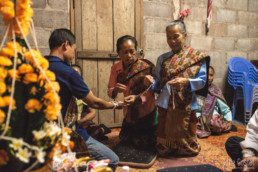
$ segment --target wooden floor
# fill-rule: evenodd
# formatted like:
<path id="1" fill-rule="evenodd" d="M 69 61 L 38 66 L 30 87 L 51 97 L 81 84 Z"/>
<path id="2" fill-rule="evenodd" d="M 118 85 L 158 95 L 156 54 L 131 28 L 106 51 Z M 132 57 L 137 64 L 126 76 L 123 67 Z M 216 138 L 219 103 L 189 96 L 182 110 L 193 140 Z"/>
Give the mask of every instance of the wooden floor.
<path id="1" fill-rule="evenodd" d="M 140 169 L 130 168 L 130 172 L 153 172 L 164 168 L 180 166 L 185 166 L 205 164 L 209 164 L 217 167 L 224 171 L 231 171 L 234 166 L 231 161 L 231 160 L 227 154 L 225 148 L 225 143 L 227 139 L 231 136 L 236 136 L 243 137 L 244 139 L 246 132 L 246 126 L 241 125 L 237 124 L 233 124 L 238 128 L 237 132 L 235 132 L 225 133 L 219 136 L 210 136 L 209 138 L 203 139 L 199 139 L 198 142 L 199 142 L 201 146 L 201 150 L 198 156 L 194 157 L 179 158 L 177 157 L 172 156 L 164 158 L 160 158 L 158 157 L 154 164 L 151 168 L 147 169 Z M 112 133 L 108 134 L 109 140 L 103 143 L 105 144 L 111 148 L 120 141 L 118 137 L 120 129 L 114 129 L 113 128 Z M 120 172 L 122 171 L 121 167 L 118 167 L 116 171 Z"/>

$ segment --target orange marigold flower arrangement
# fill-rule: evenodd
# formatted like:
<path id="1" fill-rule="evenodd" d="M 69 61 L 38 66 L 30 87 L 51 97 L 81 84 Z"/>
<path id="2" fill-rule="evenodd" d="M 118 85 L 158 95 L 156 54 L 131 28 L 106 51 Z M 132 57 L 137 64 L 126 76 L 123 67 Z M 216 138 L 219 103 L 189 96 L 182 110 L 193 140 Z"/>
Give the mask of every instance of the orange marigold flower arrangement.
<path id="1" fill-rule="evenodd" d="M 33 11 L 31 7 L 31 0 L 16 0 L 16 4 L 9 0 L 0 0 L 0 12 L 3 16 L 3 21 L 7 26 L 7 30 L 4 37 L 3 42 L 6 42 L 7 35 L 11 38 L 4 47 L 0 46 L 0 171 L 29 171 L 37 169 L 44 165 L 49 161 L 51 156 L 58 156 L 58 152 L 66 151 L 69 146 L 73 147 L 74 143 L 70 141 L 70 130 L 62 128 L 62 124 L 60 99 L 57 92 L 59 91 L 60 87 L 56 80 L 55 74 L 48 70 L 49 65 L 48 61 L 44 58 L 38 50 L 31 49 L 30 45 L 26 37 L 34 29 L 32 21 Z M 16 163 L 16 166 L 8 165 Z M 57 119 L 59 126 L 55 123 Z"/>

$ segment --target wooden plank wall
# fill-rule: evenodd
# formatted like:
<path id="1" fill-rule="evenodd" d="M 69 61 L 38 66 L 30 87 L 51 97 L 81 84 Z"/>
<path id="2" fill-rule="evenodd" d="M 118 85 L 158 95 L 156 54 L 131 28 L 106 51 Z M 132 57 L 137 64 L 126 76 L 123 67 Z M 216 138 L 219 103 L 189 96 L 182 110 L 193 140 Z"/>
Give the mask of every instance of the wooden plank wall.
<path id="1" fill-rule="evenodd" d="M 134 36 L 135 35 L 134 32 L 135 16 L 134 18 L 135 13 L 134 8 L 134 0 L 114 0 L 114 8 L 113 6 L 114 12 L 114 39 L 115 41 L 120 37 L 124 35 L 130 35 Z M 116 49 L 115 46 L 116 46 L 114 43 L 114 49 Z"/>
<path id="2" fill-rule="evenodd" d="M 113 32 L 112 11 L 112 0 L 96 0 L 97 8 L 97 51 L 113 51 Z M 105 100 L 110 100 L 107 94 L 107 90 L 108 80 L 110 73 L 110 69 L 113 64 L 113 60 L 98 60 L 97 63 L 98 63 L 98 67 L 97 71 L 98 75 L 98 95 L 99 97 L 104 99 Z M 99 113 L 99 123 L 111 124 L 115 122 L 113 121 L 114 115 L 114 111 L 113 109 L 111 110 L 100 110 Z"/>

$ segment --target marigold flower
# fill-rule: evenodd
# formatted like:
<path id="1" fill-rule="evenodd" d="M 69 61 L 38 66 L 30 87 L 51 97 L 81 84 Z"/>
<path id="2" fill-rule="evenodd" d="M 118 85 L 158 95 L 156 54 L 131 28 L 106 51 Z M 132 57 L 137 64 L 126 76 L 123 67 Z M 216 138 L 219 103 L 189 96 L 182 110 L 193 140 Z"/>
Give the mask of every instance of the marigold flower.
<path id="1" fill-rule="evenodd" d="M 0 56 L 0 65 L 5 66 L 11 66 L 13 63 L 12 62 L 8 57 L 4 56 Z"/>
<path id="2" fill-rule="evenodd" d="M 9 106 L 11 99 L 11 97 L 9 96 L 5 96 L 4 98 L 3 96 L 4 103 L 5 101 L 5 106 Z M 16 103 L 16 102 L 14 98 L 13 97 L 12 104 L 12 109 L 16 109 L 16 105 L 15 107 Z"/>
<path id="3" fill-rule="evenodd" d="M 8 72 L 8 76 L 11 78 L 13 78 L 13 76 L 14 70 L 12 69 L 11 68 Z M 18 75 L 18 71 L 16 70 L 15 74 L 16 72 L 15 78 L 16 76 L 16 80 L 20 80 L 20 76 Z"/>
<path id="4" fill-rule="evenodd" d="M 6 47 L 1 49 L 3 50 L 0 51 L 0 53 L 3 57 L 4 56 L 14 57 L 15 53 L 15 48 L 14 43 L 13 41 L 9 41 L 6 45 Z M 15 42 L 16 46 L 16 50 L 18 54 L 20 52 L 22 51 L 22 48 L 19 43 Z"/>
<path id="5" fill-rule="evenodd" d="M 58 115 L 59 115 L 61 109 L 61 105 L 57 105 L 59 106 L 47 106 L 47 107 L 44 112 L 46 113 L 46 118 L 49 120 L 56 120 Z"/>
<path id="6" fill-rule="evenodd" d="M 1 1 L 0 6 L 0 13 L 2 13 L 4 17 L 3 18 L 5 24 L 7 25 L 12 18 L 14 18 L 15 14 L 14 9 L 14 3 L 10 1 Z"/>
<path id="7" fill-rule="evenodd" d="M 30 9 L 30 6 L 31 2 L 21 2 L 23 3 L 19 3 L 18 6 L 17 10 L 17 14 L 19 17 L 23 17 L 23 19 L 21 20 L 26 21 L 30 21 L 32 16 L 33 16 L 33 11 L 31 7 Z"/>
<path id="8" fill-rule="evenodd" d="M 60 89 L 59 83 L 57 82 L 51 82 L 52 86 L 53 86 L 54 90 L 58 92 Z M 51 86 L 47 81 L 44 87 L 46 91 L 47 92 L 48 92 L 52 91 L 52 87 Z"/>
<path id="9" fill-rule="evenodd" d="M 59 103 L 60 99 L 60 97 L 53 92 L 49 92 L 43 96 L 46 100 L 45 103 L 47 105 L 54 105 L 58 103 Z"/>
<path id="10" fill-rule="evenodd" d="M 1 80 L 6 78 L 8 72 L 7 71 L 4 67 L 0 67 L 0 80 Z"/>
<path id="11" fill-rule="evenodd" d="M 75 143 L 72 141 L 69 142 L 69 146 L 72 150 L 74 147 Z"/>
<path id="12" fill-rule="evenodd" d="M 0 110 L 0 123 L 1 125 L 4 121 L 6 116 L 4 111 Z"/>
<path id="13" fill-rule="evenodd" d="M 48 70 L 46 71 L 45 72 L 46 77 L 47 76 L 50 81 L 55 81 L 56 80 L 56 76 L 55 75 L 52 71 Z M 42 80 L 46 80 L 42 72 L 39 76 L 39 79 Z"/>
<path id="14" fill-rule="evenodd" d="M 21 46 L 18 42 L 10 41 L 6 44 L 7 49 L 8 48 L 15 49 L 15 46 L 16 46 L 17 52 L 21 52 L 22 51 L 22 47 Z M 14 45 L 14 44 L 15 44 L 15 45 Z"/>
<path id="15" fill-rule="evenodd" d="M 42 57 L 43 58 L 40 52 L 36 50 L 32 49 L 32 52 L 28 51 L 24 53 L 24 56 L 26 60 L 32 62 L 33 64 L 34 61 L 34 57 L 33 59 L 32 53 L 33 53 L 36 59 Z"/>
<path id="16" fill-rule="evenodd" d="M 64 130 L 66 132 L 69 134 L 71 134 L 71 132 L 72 132 L 70 128 L 65 127 Z"/>
<path id="17" fill-rule="evenodd" d="M 34 71 L 33 67 L 29 64 L 23 63 L 23 64 L 19 66 L 18 70 L 19 74 L 33 73 Z"/>
<path id="18" fill-rule="evenodd" d="M 6 84 L 4 82 L 0 82 L 0 95 L 6 92 Z"/>
<path id="19" fill-rule="evenodd" d="M 4 97 L 0 97 L 0 106 L 1 108 L 6 106 L 5 102 L 3 98 Z"/>
<path id="20" fill-rule="evenodd" d="M 6 164 L 7 161 L 9 161 L 9 158 L 6 151 L 2 149 L 0 151 L 0 165 L 2 165 Z"/>
<path id="21" fill-rule="evenodd" d="M 66 152 L 67 148 L 66 150 L 66 146 L 62 145 L 61 146 L 62 153 Z"/>
<path id="22" fill-rule="evenodd" d="M 40 67 L 44 70 L 47 70 L 49 66 L 49 64 L 48 59 L 47 61 L 44 57 L 40 57 L 38 58 L 37 59 L 38 63 Z M 36 63 L 34 63 L 34 66 L 37 67 Z"/>
<path id="23" fill-rule="evenodd" d="M 42 107 L 42 105 L 39 100 L 35 99 L 29 99 L 25 106 L 25 109 L 30 113 L 35 113 L 36 109 L 38 111 L 40 111 Z"/>
<path id="24" fill-rule="evenodd" d="M 2 48 L 0 53 L 2 56 L 6 56 L 13 57 L 15 54 L 15 50 L 14 49 L 10 49 L 10 48 L 5 47 L 3 48 Z"/>
<path id="25" fill-rule="evenodd" d="M 35 73 L 29 73 L 25 74 L 25 75 L 23 79 L 23 83 L 27 84 L 32 83 L 34 83 L 38 81 L 38 75 Z"/>

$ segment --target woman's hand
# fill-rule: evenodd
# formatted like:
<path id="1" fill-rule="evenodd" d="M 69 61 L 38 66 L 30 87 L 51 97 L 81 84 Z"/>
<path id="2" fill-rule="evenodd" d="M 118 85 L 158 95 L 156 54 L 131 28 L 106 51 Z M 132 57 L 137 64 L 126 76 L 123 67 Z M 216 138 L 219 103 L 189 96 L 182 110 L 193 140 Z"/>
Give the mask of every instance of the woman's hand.
<path id="1" fill-rule="evenodd" d="M 176 78 L 168 82 L 168 83 L 171 87 L 175 87 L 180 89 L 181 88 L 187 87 L 189 84 L 189 80 L 187 78 L 179 77 L 180 78 Z"/>
<path id="2" fill-rule="evenodd" d="M 116 83 L 114 90 L 115 91 L 117 92 L 115 93 L 121 93 L 125 92 L 126 88 L 126 85 L 120 83 Z"/>
<path id="3" fill-rule="evenodd" d="M 147 86 L 148 86 L 154 83 L 153 77 L 150 75 L 146 75 L 144 78 L 144 85 Z"/>
<path id="4" fill-rule="evenodd" d="M 137 97 L 136 95 L 131 95 L 126 97 L 125 97 L 124 101 L 126 106 L 128 106 L 132 105 L 135 101 Z"/>
<path id="5" fill-rule="evenodd" d="M 247 157 L 249 158 L 244 158 L 243 160 L 238 163 L 238 165 L 242 167 L 242 171 L 245 172 L 254 172 L 258 170 L 258 157 Z"/>

